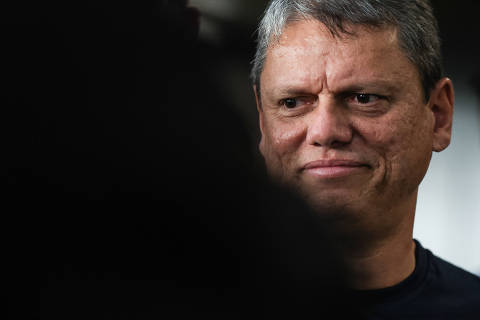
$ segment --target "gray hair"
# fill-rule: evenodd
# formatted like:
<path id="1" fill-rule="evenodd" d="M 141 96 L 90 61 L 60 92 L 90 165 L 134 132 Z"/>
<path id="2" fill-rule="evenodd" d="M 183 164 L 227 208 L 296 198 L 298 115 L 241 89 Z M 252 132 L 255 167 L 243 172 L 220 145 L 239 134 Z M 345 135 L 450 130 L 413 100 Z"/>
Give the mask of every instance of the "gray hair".
<path id="1" fill-rule="evenodd" d="M 440 38 L 438 33 L 438 24 L 429 0 L 271 0 L 269 3 L 257 30 L 258 35 L 256 53 L 252 62 L 251 79 L 260 90 L 260 79 L 269 46 L 279 38 L 285 28 L 290 22 L 311 19 L 317 20 L 324 24 L 334 36 L 351 33 L 345 28 L 347 24 L 368 26 L 378 28 L 392 26 L 397 29 L 399 44 L 412 63 L 417 67 L 424 91 L 426 100 L 428 100 L 430 91 L 443 74 Z"/>

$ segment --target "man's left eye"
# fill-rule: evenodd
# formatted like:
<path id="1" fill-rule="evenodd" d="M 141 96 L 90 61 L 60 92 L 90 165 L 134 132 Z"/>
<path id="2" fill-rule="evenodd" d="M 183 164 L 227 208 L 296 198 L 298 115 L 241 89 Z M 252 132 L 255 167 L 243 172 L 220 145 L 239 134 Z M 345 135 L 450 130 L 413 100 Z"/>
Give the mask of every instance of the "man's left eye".
<path id="1" fill-rule="evenodd" d="M 364 93 L 359 93 L 354 95 L 350 98 L 355 102 L 361 104 L 366 104 L 374 102 L 380 99 L 381 98 L 377 95 Z"/>

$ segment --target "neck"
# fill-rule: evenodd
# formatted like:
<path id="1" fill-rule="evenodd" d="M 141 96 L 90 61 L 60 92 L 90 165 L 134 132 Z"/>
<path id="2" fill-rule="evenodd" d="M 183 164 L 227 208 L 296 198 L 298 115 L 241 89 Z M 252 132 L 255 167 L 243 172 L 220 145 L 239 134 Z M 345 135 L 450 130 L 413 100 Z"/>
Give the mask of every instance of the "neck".
<path id="1" fill-rule="evenodd" d="M 397 241 L 387 241 L 373 245 L 367 250 L 360 252 L 350 253 L 342 256 L 346 266 L 347 278 L 347 283 L 353 288 L 359 290 L 368 290 L 384 288 L 393 286 L 399 283 L 405 279 L 414 271 L 415 265 L 415 244 L 411 238 Z"/>
<path id="2" fill-rule="evenodd" d="M 412 238 L 413 234 L 413 224 L 415 208 L 409 210 L 396 213 L 404 218 L 400 221 L 397 221 L 389 230 L 384 224 L 382 229 L 370 226 L 364 228 L 360 228 L 355 231 L 349 228 L 348 232 L 339 232 L 335 236 L 335 248 L 341 259 L 344 263 L 347 283 L 354 289 L 361 290 L 368 290 L 384 288 L 393 286 L 399 283 L 408 277 L 415 270 L 415 244 Z M 388 212 L 388 214 L 396 214 L 393 212 Z M 404 215 L 407 212 L 411 212 L 411 214 Z M 400 209 L 408 209 L 404 207 Z"/>

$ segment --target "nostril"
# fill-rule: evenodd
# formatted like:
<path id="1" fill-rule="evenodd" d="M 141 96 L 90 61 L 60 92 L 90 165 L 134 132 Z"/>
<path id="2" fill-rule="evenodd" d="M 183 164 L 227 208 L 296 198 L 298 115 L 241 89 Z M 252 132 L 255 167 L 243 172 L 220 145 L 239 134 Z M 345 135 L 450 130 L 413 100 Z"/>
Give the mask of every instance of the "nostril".
<path id="1" fill-rule="evenodd" d="M 353 131 L 351 127 L 347 125 L 343 125 L 330 126 L 328 129 L 325 125 L 321 128 L 310 128 L 310 131 L 307 135 L 311 145 L 318 147 L 341 147 L 350 143 L 353 137 Z"/>
<path id="2" fill-rule="evenodd" d="M 348 144 L 350 142 L 348 141 L 343 142 L 341 141 L 336 140 L 331 142 L 325 143 L 320 143 L 316 141 L 313 142 L 313 146 L 318 147 L 323 147 L 327 146 L 333 148 L 338 148 Z"/>

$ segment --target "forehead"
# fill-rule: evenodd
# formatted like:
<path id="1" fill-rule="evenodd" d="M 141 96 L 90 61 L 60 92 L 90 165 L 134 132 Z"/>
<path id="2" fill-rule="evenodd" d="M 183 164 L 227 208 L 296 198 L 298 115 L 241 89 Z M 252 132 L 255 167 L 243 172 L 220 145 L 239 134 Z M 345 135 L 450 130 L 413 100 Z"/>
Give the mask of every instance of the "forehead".
<path id="1" fill-rule="evenodd" d="M 287 83 L 291 85 L 312 82 L 328 82 L 332 84 L 354 77 L 358 80 L 362 78 L 386 82 L 406 80 L 413 77 L 415 81 L 419 79 L 418 72 L 399 45 L 396 28 L 391 27 L 375 28 L 353 25 L 347 26 L 348 34 L 342 34 L 335 36 L 320 22 L 312 20 L 292 22 L 286 27 L 281 35 L 269 48 L 261 78 L 274 86 Z"/>
<path id="2" fill-rule="evenodd" d="M 322 23 L 316 20 L 301 20 L 294 21 L 287 25 L 279 37 L 272 41 L 269 50 L 281 54 L 282 49 L 293 49 L 297 48 L 308 47 L 310 52 L 317 53 L 327 52 L 328 46 L 333 46 L 342 49 L 349 47 L 356 47 L 357 49 L 386 50 L 399 49 L 397 38 L 397 29 L 389 26 L 381 27 L 373 27 L 348 24 L 344 26 L 346 32 L 343 33 L 339 32 L 333 33 Z M 306 51 L 299 51 L 299 53 L 304 52 Z"/>

